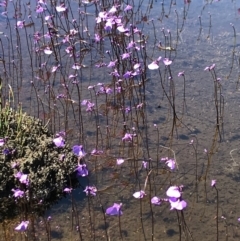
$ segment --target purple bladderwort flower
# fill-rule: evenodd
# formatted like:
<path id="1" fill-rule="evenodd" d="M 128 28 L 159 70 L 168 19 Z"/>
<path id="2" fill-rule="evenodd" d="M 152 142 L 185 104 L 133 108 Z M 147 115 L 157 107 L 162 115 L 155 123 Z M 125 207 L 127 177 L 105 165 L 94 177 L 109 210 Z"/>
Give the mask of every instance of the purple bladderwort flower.
<path id="1" fill-rule="evenodd" d="M 24 174 L 21 172 L 16 173 L 14 176 L 16 176 L 14 177 L 18 179 L 20 183 L 27 185 L 29 185 L 28 174 Z"/>
<path id="2" fill-rule="evenodd" d="M 187 207 L 187 202 L 185 200 L 181 200 L 176 198 L 170 197 L 169 200 L 169 202 L 171 206 L 170 210 L 174 210 L 174 209 L 178 210 L 182 210 Z"/>
<path id="3" fill-rule="evenodd" d="M 136 106 L 137 109 L 141 109 L 143 107 L 143 103 L 141 103 Z"/>
<path id="4" fill-rule="evenodd" d="M 69 78 L 70 79 L 75 78 L 79 75 L 75 74 L 76 75 L 70 74 L 72 75 L 69 75 L 68 79 Z"/>
<path id="5" fill-rule="evenodd" d="M 168 197 L 180 198 L 181 196 L 181 192 L 180 190 L 181 188 L 177 186 L 170 186 L 167 191 L 166 194 Z"/>
<path id="6" fill-rule="evenodd" d="M 23 191 L 19 189 L 13 189 L 11 190 L 14 194 L 12 195 L 16 198 L 22 198 L 24 195 L 24 191 Z"/>
<path id="7" fill-rule="evenodd" d="M 26 231 L 29 223 L 29 221 L 22 221 L 16 228 L 15 226 L 15 230 L 18 231 L 22 231 L 22 232 Z"/>
<path id="8" fill-rule="evenodd" d="M 63 192 L 67 193 L 71 193 L 72 192 L 72 188 L 64 188 Z"/>
<path id="9" fill-rule="evenodd" d="M 101 150 L 93 149 L 91 153 L 91 155 L 96 156 L 102 155 L 104 152 Z"/>
<path id="10" fill-rule="evenodd" d="M 163 157 L 163 159 L 162 157 L 160 161 L 165 162 L 165 165 L 166 163 L 168 167 L 172 170 L 174 170 L 176 166 L 176 161 L 174 159 L 170 159 L 167 157 Z"/>
<path id="11" fill-rule="evenodd" d="M 166 161 L 167 166 L 172 170 L 174 170 L 176 166 L 176 163 L 174 159 L 170 159 Z"/>
<path id="12" fill-rule="evenodd" d="M 99 43 L 102 39 L 99 34 L 95 33 L 94 37 L 95 35 L 94 40 L 96 43 Z"/>
<path id="13" fill-rule="evenodd" d="M 20 165 L 18 164 L 20 163 L 14 162 L 11 163 L 11 168 L 15 169 L 16 168 Z"/>
<path id="14" fill-rule="evenodd" d="M 36 8 L 36 13 L 41 13 L 45 11 L 45 10 L 41 5 L 37 5 Z"/>
<path id="15" fill-rule="evenodd" d="M 81 67 L 81 65 L 77 63 L 74 63 L 72 67 L 72 69 L 79 70 Z"/>
<path id="16" fill-rule="evenodd" d="M 165 65 L 166 66 L 168 66 L 172 64 L 172 61 L 167 58 L 165 58 L 164 57 L 163 62 Z"/>
<path id="17" fill-rule="evenodd" d="M 131 52 L 128 53 L 127 51 L 126 53 L 124 53 L 121 55 L 122 59 L 122 60 L 130 58 L 131 54 Z"/>
<path id="18" fill-rule="evenodd" d="M 118 69 L 114 69 L 114 71 L 109 74 L 116 77 L 120 77 L 120 75 L 117 70 Z"/>
<path id="19" fill-rule="evenodd" d="M 146 195 L 145 191 L 141 190 L 139 191 L 134 193 L 133 196 L 134 197 L 138 199 L 144 198 L 143 197 Z"/>
<path id="20" fill-rule="evenodd" d="M 130 71 L 126 71 L 123 75 L 124 78 L 127 79 L 131 78 L 132 76 L 132 72 Z"/>
<path id="21" fill-rule="evenodd" d="M 116 163 L 118 165 L 119 165 L 123 164 L 125 160 L 122 158 L 117 158 Z"/>
<path id="22" fill-rule="evenodd" d="M 78 167 L 76 169 L 78 176 L 82 176 L 83 177 L 88 176 L 88 170 L 86 164 L 78 164 Z"/>
<path id="23" fill-rule="evenodd" d="M 116 6 L 112 6 L 112 8 L 107 12 L 111 15 L 114 15 L 117 11 L 117 7 Z"/>
<path id="24" fill-rule="evenodd" d="M 0 139 L 0 146 L 3 146 L 5 143 L 5 139 Z"/>
<path id="25" fill-rule="evenodd" d="M 216 180 L 211 180 L 211 187 L 215 187 L 216 185 Z"/>
<path id="26" fill-rule="evenodd" d="M 85 190 L 82 192 L 85 192 L 87 196 L 96 196 L 97 188 L 94 186 L 86 186 Z"/>
<path id="27" fill-rule="evenodd" d="M 17 21 L 17 28 L 18 28 L 22 29 L 24 26 L 25 21 Z"/>
<path id="28" fill-rule="evenodd" d="M 10 148 L 6 148 L 3 150 L 3 154 L 6 155 L 10 155 L 14 153 L 14 150 L 8 149 Z"/>
<path id="29" fill-rule="evenodd" d="M 135 48 L 136 44 L 135 42 L 131 40 L 128 45 L 126 49 L 129 50 L 127 49 Z"/>
<path id="30" fill-rule="evenodd" d="M 128 33 L 129 31 L 129 29 L 128 28 L 124 28 L 123 25 L 121 25 L 117 27 L 117 30 L 122 33 Z"/>
<path id="31" fill-rule="evenodd" d="M 107 66 L 108 68 L 112 67 L 116 67 L 115 66 L 118 60 L 114 60 L 116 61 L 110 61 L 108 65 Z"/>
<path id="32" fill-rule="evenodd" d="M 148 162 L 144 161 L 142 161 L 142 167 L 145 169 L 147 169 L 147 166 Z"/>
<path id="33" fill-rule="evenodd" d="M 151 70 L 155 70 L 159 68 L 159 63 L 161 59 L 161 55 L 157 60 L 153 61 L 152 63 L 148 65 L 148 68 Z"/>
<path id="34" fill-rule="evenodd" d="M 133 135 L 129 133 L 126 133 L 122 139 L 122 141 L 126 141 L 131 142 L 133 139 Z"/>
<path id="35" fill-rule="evenodd" d="M 82 145 L 74 145 L 72 148 L 73 153 L 81 159 L 82 158 L 86 155 L 86 152 L 84 150 Z"/>
<path id="36" fill-rule="evenodd" d="M 184 71 L 178 73 L 178 77 L 183 76 L 184 76 Z"/>
<path id="37" fill-rule="evenodd" d="M 86 111 L 88 112 L 92 112 L 94 109 L 95 104 L 90 102 L 91 101 L 85 100 L 84 99 L 81 103 L 81 105 L 85 105 L 86 107 Z"/>
<path id="38" fill-rule="evenodd" d="M 48 47 L 47 47 L 44 49 L 44 53 L 48 55 L 52 54 L 53 51 Z"/>
<path id="39" fill-rule="evenodd" d="M 209 70 L 213 70 L 215 68 L 215 64 L 211 64 L 213 65 L 209 66 Z"/>
<path id="40" fill-rule="evenodd" d="M 57 71 L 57 69 L 61 66 L 59 65 L 55 66 L 53 66 L 51 72 L 53 73 Z"/>
<path id="41" fill-rule="evenodd" d="M 140 69 L 141 65 L 140 63 L 135 63 L 133 67 L 134 70 Z"/>
<path id="42" fill-rule="evenodd" d="M 169 198 L 169 202 L 171 206 L 171 208 L 170 210 L 176 209 L 177 210 L 182 210 L 187 207 L 187 202 L 184 200 L 182 200 L 182 190 L 183 186 L 170 186 L 167 191 L 166 194 Z"/>
<path id="43" fill-rule="evenodd" d="M 131 10 L 132 10 L 133 7 L 129 5 L 127 5 L 124 9 L 125 12 Z"/>
<path id="44" fill-rule="evenodd" d="M 162 201 L 159 197 L 156 196 L 151 199 L 151 203 L 155 205 L 159 205 L 163 202 Z"/>
<path id="45" fill-rule="evenodd" d="M 106 213 L 107 215 L 116 216 L 120 216 L 124 213 L 121 211 L 122 203 L 119 204 L 115 203 L 114 203 L 113 206 L 110 207 L 106 209 Z"/>
<path id="46" fill-rule="evenodd" d="M 130 113 L 131 109 L 129 106 L 125 108 L 125 112 L 126 114 Z"/>
<path id="47" fill-rule="evenodd" d="M 55 138 L 54 137 L 53 141 L 56 147 L 60 147 L 60 148 L 65 146 L 65 141 L 62 136 L 59 136 Z"/>
<path id="48" fill-rule="evenodd" d="M 34 33 L 33 38 L 34 44 L 37 44 L 41 38 L 41 36 L 39 32 L 38 31 Z"/>
<path id="49" fill-rule="evenodd" d="M 61 6 L 56 6 L 56 11 L 59 12 L 65 12 L 67 9 L 64 4 L 59 5 Z"/>
<path id="50" fill-rule="evenodd" d="M 100 62 L 100 63 L 95 65 L 95 67 L 99 68 L 107 66 L 107 64 L 102 62 Z"/>

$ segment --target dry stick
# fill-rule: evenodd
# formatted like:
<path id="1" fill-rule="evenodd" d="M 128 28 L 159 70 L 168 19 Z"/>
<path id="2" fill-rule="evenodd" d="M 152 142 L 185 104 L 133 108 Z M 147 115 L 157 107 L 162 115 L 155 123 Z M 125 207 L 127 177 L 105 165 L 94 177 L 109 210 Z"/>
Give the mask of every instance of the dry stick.
<path id="1" fill-rule="evenodd" d="M 236 149 L 232 149 L 229 154 L 230 154 L 231 158 L 231 159 L 233 162 L 233 167 L 239 166 L 239 165 L 235 160 L 232 155 L 232 152 L 238 150 L 237 147 Z"/>
<path id="2" fill-rule="evenodd" d="M 219 211 L 218 212 L 219 208 L 219 201 L 218 190 L 216 186 L 217 185 L 214 185 L 215 191 L 216 189 L 217 199 L 217 203 L 216 218 L 216 226 L 217 232 L 216 236 L 217 240 L 216 238 L 217 241 L 219 240 L 219 234 L 218 236 L 219 232 L 219 223 L 218 219 Z"/>
<path id="3" fill-rule="evenodd" d="M 191 136 L 194 136 L 196 140 L 196 148 L 193 143 L 192 145 L 193 149 L 194 149 L 195 155 L 195 170 L 196 168 L 195 177 L 195 181 L 196 197 L 196 202 L 198 202 L 198 155 L 197 150 L 198 144 L 198 140 L 196 136 L 196 135 L 191 134 L 193 135 Z"/>

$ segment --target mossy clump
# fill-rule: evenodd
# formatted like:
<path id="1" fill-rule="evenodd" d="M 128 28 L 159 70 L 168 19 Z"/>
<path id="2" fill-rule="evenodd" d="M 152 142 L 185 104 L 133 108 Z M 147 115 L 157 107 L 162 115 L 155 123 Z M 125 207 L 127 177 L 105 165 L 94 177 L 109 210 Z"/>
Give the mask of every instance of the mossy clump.
<path id="1" fill-rule="evenodd" d="M 15 111 L 9 107 L 1 108 L 0 117 L 0 196 L 0 223 L 4 220 L 12 217 L 21 213 L 26 217 L 29 213 L 40 213 L 64 196 L 64 188 L 69 186 L 74 187 L 78 185 L 78 181 L 75 170 L 77 165 L 77 157 L 73 154 L 71 149 L 66 145 L 63 147 L 56 147 L 53 141 L 53 136 L 40 120 L 26 114 L 19 110 Z M 18 173 L 27 174 L 27 184 L 21 181 L 17 176 Z M 24 192 L 23 197 L 13 197 L 14 192 L 13 189 L 18 189 Z"/>

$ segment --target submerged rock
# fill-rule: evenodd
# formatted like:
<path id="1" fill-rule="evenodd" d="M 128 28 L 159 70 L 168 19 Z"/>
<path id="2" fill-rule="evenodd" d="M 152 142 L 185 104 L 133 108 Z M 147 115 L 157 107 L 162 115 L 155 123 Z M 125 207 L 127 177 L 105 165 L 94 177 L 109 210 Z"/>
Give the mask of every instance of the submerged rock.
<path id="1" fill-rule="evenodd" d="M 68 186 L 75 187 L 78 185 L 78 181 L 75 170 L 79 159 L 74 155 L 68 145 L 61 147 L 57 147 L 53 141 L 53 136 L 43 124 L 40 120 L 22 113 L 21 111 L 14 111 L 10 108 L 3 108 L 0 113 L 0 137 L 1 141 L 0 150 L 0 222 L 19 214 L 26 216 L 31 213 L 41 213 L 65 195 L 64 188 Z M 23 190 L 24 195 L 19 195 Z M 15 191 L 19 189 L 21 192 Z"/>

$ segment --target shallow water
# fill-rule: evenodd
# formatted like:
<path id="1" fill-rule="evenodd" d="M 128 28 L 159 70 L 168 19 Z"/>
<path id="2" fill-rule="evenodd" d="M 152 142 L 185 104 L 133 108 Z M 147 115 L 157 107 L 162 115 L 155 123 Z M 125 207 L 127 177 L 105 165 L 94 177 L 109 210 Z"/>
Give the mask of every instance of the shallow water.
<path id="1" fill-rule="evenodd" d="M 36 238 L 29 230 L 28 235 L 29 240 L 121 240 L 119 229 L 119 221 L 123 240 L 179 240 L 179 232 L 176 211 L 170 211 L 169 205 L 151 206 L 150 201 L 153 196 L 166 197 L 165 193 L 169 185 L 184 185 L 183 197 L 188 203 L 187 209 L 183 211 L 186 223 L 193 240 L 216 240 L 216 191 L 210 185 L 212 179 L 216 179 L 219 198 L 219 240 L 238 240 L 240 234 L 238 220 L 240 210 L 238 198 L 240 189 L 239 184 L 239 124 L 239 49 L 240 15 L 238 14 L 239 2 L 227 0 L 217 1 L 193 1 L 187 5 L 182 1 L 175 1 L 152 2 L 152 9 L 147 1 L 143 1 L 140 12 L 133 16 L 134 21 L 140 20 L 138 26 L 147 37 L 147 48 L 148 64 L 160 56 L 172 59 L 171 70 L 175 87 L 175 106 L 178 119 L 172 132 L 173 119 L 171 108 L 162 88 L 158 70 L 147 70 L 146 92 L 146 113 L 135 113 L 126 115 L 125 121 L 129 129 L 137 127 L 137 140 L 133 148 L 130 144 L 123 145 L 121 141 L 123 121 L 120 111 L 114 111 L 114 102 L 107 111 L 104 95 L 98 99 L 99 108 L 99 149 L 104 149 L 104 155 L 97 157 L 87 155 L 86 162 L 90 171 L 90 177 L 79 179 L 83 187 L 90 183 L 98 188 L 97 197 L 86 198 L 81 187 L 47 211 L 46 218 L 51 215 L 51 221 L 45 225 L 42 218 L 36 218 L 34 223 Z M 71 144 L 78 144 L 82 137 L 85 149 L 89 154 L 96 145 L 96 134 L 95 119 L 93 115 L 85 113 L 83 107 L 83 134 L 79 134 L 80 126 L 79 119 L 73 115 L 79 112 L 79 100 L 76 90 L 71 87 L 71 98 L 76 102 L 68 106 L 65 117 L 61 105 L 57 102 L 58 110 L 55 118 L 61 120 L 56 122 L 51 119 L 50 128 L 55 132 L 65 128 L 70 131 L 67 138 Z M 83 63 L 87 67 L 81 69 L 81 100 L 92 97 L 86 88 L 99 82 L 110 83 L 109 69 L 103 68 L 96 69 L 95 64 L 103 58 L 106 64 L 110 59 L 104 52 L 110 48 L 107 38 L 102 52 L 95 47 L 83 57 Z M 203 69 L 216 63 L 215 70 L 222 86 L 222 95 L 224 99 L 224 116 L 220 142 L 216 127 L 216 111 L 214 103 L 214 82 L 210 72 Z M 23 102 L 25 110 L 47 121 L 49 117 L 42 117 L 38 112 L 36 99 L 33 89 L 29 88 L 32 75 L 24 68 L 22 86 L 20 90 L 19 101 Z M 47 84 L 34 78 L 38 95 L 42 97 L 41 113 L 51 115 L 51 108 L 47 108 L 48 98 L 43 95 Z M 54 80 L 56 93 L 62 93 L 61 85 L 65 76 L 71 73 L 71 60 L 61 67 L 61 73 L 57 72 Z M 161 157 L 169 156 L 173 157 L 172 152 L 161 146 L 169 147 L 175 152 L 178 169 L 169 173 L 159 161 Z M 132 194 L 142 189 L 146 180 L 147 172 L 142 166 L 142 160 L 147 160 L 152 170 L 146 189 L 147 196 L 140 200 L 133 198 Z M 122 208 L 123 214 L 120 218 L 107 216 L 105 222 L 104 210 L 115 202 L 123 204 Z M 168 83 L 168 73 L 162 63 L 160 67 L 166 92 L 171 96 L 171 90 Z M 160 40 L 163 46 L 167 46 L 169 39 L 168 28 L 171 32 L 171 44 L 176 51 L 161 51 L 157 46 Z M 13 233 L 9 235 L 10 240 L 26 240 L 25 234 Z M 89 14 L 88 24 L 89 32 L 93 34 L 95 17 Z M 183 77 L 177 76 L 180 71 L 185 71 L 185 96 L 186 104 L 183 110 L 184 98 Z M 115 165 L 118 157 L 129 158 L 120 166 Z M 54 59 L 43 56 L 49 66 L 55 65 Z M 133 108 L 137 99 L 135 95 L 128 103 Z M 16 226 L 17 220 L 8 225 L 8 232 Z M 193 139 L 197 152 L 197 163 L 194 147 L 188 143 Z M 94 7 L 89 7 L 86 12 L 94 14 Z M 51 229 L 49 238 L 46 232 L 46 226 Z M 191 240 L 190 234 L 185 238 L 183 234 L 182 240 Z M 15 91 L 20 86 L 13 81 Z M 22 52 L 27 47 L 22 43 Z M 236 33 L 234 37 L 234 30 L 231 24 L 233 23 Z M 78 5 L 72 2 L 73 9 Z M 31 109 L 28 105 L 31 98 Z M 69 118 L 66 125 L 66 114 Z M 148 122 L 141 124 L 142 119 Z M 31 64 L 27 60 L 25 65 Z M 109 96 L 109 103 L 113 101 Z M 108 133 L 106 126 L 110 129 Z M 153 125 L 157 124 L 158 129 Z"/>

